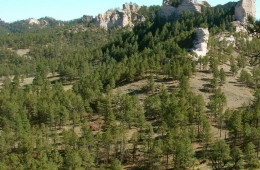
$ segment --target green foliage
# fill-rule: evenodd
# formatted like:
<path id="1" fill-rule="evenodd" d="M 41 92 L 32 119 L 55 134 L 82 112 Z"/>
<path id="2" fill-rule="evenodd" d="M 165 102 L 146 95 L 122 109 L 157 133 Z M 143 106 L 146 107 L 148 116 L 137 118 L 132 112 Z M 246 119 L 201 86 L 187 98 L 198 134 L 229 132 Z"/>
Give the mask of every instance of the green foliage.
<path id="1" fill-rule="evenodd" d="M 247 144 L 245 150 L 244 155 L 245 153 L 245 157 L 244 158 L 247 164 L 247 167 L 250 168 L 258 168 L 260 165 L 260 164 L 259 160 L 255 151 L 255 147 L 253 143 L 252 144 L 251 142 Z"/>
<path id="2" fill-rule="evenodd" d="M 242 169 L 243 167 L 243 163 L 242 152 L 239 147 L 235 146 L 235 147 L 231 149 L 231 151 L 230 155 L 232 159 L 233 167 L 231 168 L 238 169 Z"/>
<path id="3" fill-rule="evenodd" d="M 209 103 L 208 104 L 209 110 L 210 108 L 211 113 L 214 117 L 215 119 L 223 112 L 224 108 L 227 104 L 227 100 L 225 95 L 221 90 L 219 87 L 215 92 L 213 96 L 211 98 Z"/>
<path id="4" fill-rule="evenodd" d="M 195 37 L 194 30 L 199 27 L 208 27 L 212 35 L 231 29 L 230 22 L 234 20 L 234 9 L 208 8 L 203 8 L 201 15 L 190 12 L 184 13 L 173 22 L 158 21 L 156 14 L 161 8 L 157 6 L 141 8 L 138 13 L 145 16 L 148 20 L 135 26 L 132 31 L 114 28 L 106 31 L 91 24 L 77 24 L 78 21 L 68 22 L 64 26 L 56 27 L 59 22 L 46 18 L 51 26 L 43 29 L 33 28 L 29 31 L 27 26 L 20 23 L 15 23 L 8 25 L 1 23 L 0 33 L 17 32 L 0 37 L 0 76 L 6 80 L 0 93 L 0 169 L 97 169 L 108 168 L 118 170 L 124 169 L 125 165 L 136 163 L 136 167 L 144 169 L 169 169 L 171 164 L 176 169 L 188 169 L 194 167 L 197 158 L 201 158 L 198 152 L 194 152 L 193 143 L 200 143 L 203 148 L 203 159 L 210 158 L 213 169 L 223 169 L 230 165 L 234 168 L 243 168 L 243 159 L 246 163 L 245 167 L 254 168 L 258 166 L 256 156 L 259 151 L 259 90 L 256 90 L 255 99 L 249 107 L 245 107 L 235 110 L 228 110 L 225 115 L 226 98 L 221 89 L 217 89 L 219 81 L 224 84 L 226 75 L 223 69 L 219 70 L 219 64 L 227 63 L 227 56 L 232 54 L 237 49 L 216 46 L 212 40 L 211 48 L 222 51 L 220 55 L 213 52 L 198 61 L 207 71 L 209 63 L 213 75 L 212 84 L 214 93 L 209 102 L 209 116 L 203 98 L 193 93 L 188 80 L 196 70 L 196 64 L 188 53 Z M 258 60 L 259 42 L 256 38 L 250 42 L 241 42 L 237 47 L 244 51 L 238 59 L 230 58 L 231 70 L 234 75 L 238 72 L 238 66 L 243 68 L 248 64 L 246 60 L 250 57 L 250 64 L 255 65 Z M 231 151 L 229 157 L 229 146 L 223 141 L 218 141 L 210 148 L 214 139 L 211 128 L 210 115 L 214 117 L 219 128 L 228 128 Z M 146 99 L 140 98 L 142 91 L 120 91 L 116 93 L 114 89 L 132 82 L 144 79 L 148 74 L 152 75 L 148 78 Z M 241 81 L 257 88 L 259 83 L 259 70 L 256 65 L 251 73 L 241 72 Z M 176 85 L 164 87 L 158 93 L 156 84 L 167 80 L 177 81 Z M 30 75 L 34 78 L 33 83 L 27 86 L 21 86 L 21 81 Z M 19 49 L 29 49 L 29 53 L 24 56 L 18 56 L 15 51 Z M 59 76 L 61 79 L 50 83 L 46 77 L 50 74 Z M 72 90 L 64 91 L 63 84 L 73 84 Z M 181 2 L 175 0 L 169 2 L 176 6 Z M 166 78 L 159 80 L 154 78 L 163 76 Z M 237 146 L 244 148 L 243 154 Z"/>
<path id="5" fill-rule="evenodd" d="M 230 158 L 230 151 L 229 147 L 224 140 L 220 140 L 215 143 L 212 148 L 213 150 L 210 156 L 210 159 L 212 164 L 212 168 L 215 170 L 219 169 L 223 169 L 226 165 L 228 162 Z"/>
<path id="6" fill-rule="evenodd" d="M 161 7 L 159 6 L 148 6 L 150 7 L 145 6 L 141 6 L 141 7 L 138 12 L 138 14 L 142 15 L 147 19 L 145 20 L 154 21 L 157 16 L 157 12 L 159 11 Z"/>
<path id="7" fill-rule="evenodd" d="M 169 0 L 168 3 L 173 6 L 176 7 L 180 4 L 182 0 Z"/>
<path id="8" fill-rule="evenodd" d="M 220 82 L 222 86 L 225 82 L 226 80 L 226 74 L 223 68 L 220 70 L 220 76 L 219 74 L 220 78 Z"/>
<path id="9" fill-rule="evenodd" d="M 117 158 L 114 162 L 113 160 L 113 163 L 110 169 L 111 170 L 124 170 L 124 169 L 121 164 L 121 163 Z"/>
<path id="10" fill-rule="evenodd" d="M 244 70 L 242 70 L 240 74 L 239 80 L 247 85 L 247 86 L 252 87 L 254 83 L 253 80 L 253 78 L 251 74 Z"/>
<path id="11" fill-rule="evenodd" d="M 174 159 L 173 157 L 175 164 L 175 168 L 178 169 L 185 169 L 191 167 L 194 163 L 194 152 L 191 145 L 189 140 L 184 138 L 182 140 L 178 141 L 176 141 L 176 149 L 174 153 Z"/>

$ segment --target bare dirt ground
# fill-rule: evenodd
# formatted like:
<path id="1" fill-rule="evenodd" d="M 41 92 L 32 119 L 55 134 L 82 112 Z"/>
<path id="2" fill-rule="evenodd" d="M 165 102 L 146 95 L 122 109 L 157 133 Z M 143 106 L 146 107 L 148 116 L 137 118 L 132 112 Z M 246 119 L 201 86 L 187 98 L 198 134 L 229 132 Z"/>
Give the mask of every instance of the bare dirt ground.
<path id="1" fill-rule="evenodd" d="M 19 56 L 23 56 L 28 54 L 30 50 L 28 49 L 20 49 L 16 50 L 16 52 Z"/>
<path id="2" fill-rule="evenodd" d="M 230 70 L 230 66 L 229 66 L 225 64 L 219 67 L 224 69 L 226 73 L 226 82 L 221 88 L 224 93 L 226 96 L 228 102 L 227 103 L 227 108 L 234 109 L 241 107 L 244 104 L 249 105 L 250 103 L 253 99 L 253 90 L 249 88 L 246 87 L 238 81 L 238 77 L 240 74 L 240 70 L 237 75 L 238 76 L 232 76 L 229 70 Z M 209 97 L 213 94 L 203 91 L 204 87 L 204 85 L 209 84 L 211 79 L 213 78 L 212 74 L 206 72 L 200 71 L 195 74 L 190 80 L 190 85 L 194 92 L 198 94 L 202 95 L 206 103 L 209 101 Z M 246 69 L 250 70 L 250 67 Z"/>

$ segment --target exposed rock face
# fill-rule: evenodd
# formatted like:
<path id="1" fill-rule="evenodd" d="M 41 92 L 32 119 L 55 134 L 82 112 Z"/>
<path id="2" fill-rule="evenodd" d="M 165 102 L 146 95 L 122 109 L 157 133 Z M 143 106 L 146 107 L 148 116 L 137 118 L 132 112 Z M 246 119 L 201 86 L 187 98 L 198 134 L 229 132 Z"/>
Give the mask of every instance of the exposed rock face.
<path id="1" fill-rule="evenodd" d="M 170 5 L 168 0 L 164 0 L 163 2 L 163 6 L 161 10 L 158 14 L 159 14 L 159 17 L 168 19 L 170 16 L 177 15 L 177 16 L 181 14 L 186 11 L 189 11 L 196 12 L 200 13 L 201 11 L 202 6 L 210 7 L 210 5 L 209 3 L 205 1 L 201 1 L 187 0 L 182 0 L 180 4 L 178 6 L 174 7 Z"/>
<path id="2" fill-rule="evenodd" d="M 255 20 L 256 18 L 256 0 L 240 0 L 237 4 L 235 8 L 235 14 L 236 20 L 240 21 L 241 22 L 247 22 L 248 16 L 252 16 Z"/>
<path id="3" fill-rule="evenodd" d="M 125 27 L 129 26 L 130 27 L 134 26 L 134 23 L 139 22 L 141 22 L 145 20 L 144 16 L 140 15 L 137 13 L 140 8 L 138 5 L 132 4 L 124 4 L 123 6 L 123 10 L 109 10 L 105 13 L 103 14 L 99 14 L 94 20 L 95 23 L 99 26 L 106 29 L 108 28 L 115 27 Z"/>
<path id="4" fill-rule="evenodd" d="M 197 28 L 195 32 L 196 34 L 196 40 L 195 38 L 194 44 L 192 50 L 195 54 L 196 53 L 198 57 L 202 57 L 206 56 L 206 55 L 208 51 L 208 47 L 207 49 L 208 45 L 209 35 L 209 30 L 206 28 L 198 28 L 198 30 Z"/>
<path id="5" fill-rule="evenodd" d="M 172 16 L 176 14 L 177 10 L 178 9 L 174 7 L 169 5 L 165 5 L 165 7 L 164 5 L 158 13 L 159 17 L 162 18 L 168 19 Z"/>
<path id="6" fill-rule="evenodd" d="M 28 23 L 31 25 L 40 25 L 41 24 L 39 20 L 31 18 L 29 20 L 28 18 Z"/>
<path id="7" fill-rule="evenodd" d="M 177 11 L 178 15 L 186 11 L 197 12 L 201 12 L 201 5 L 193 0 L 183 0 L 181 4 L 177 7 Z"/>
<path id="8" fill-rule="evenodd" d="M 140 6 L 133 4 L 129 3 L 131 4 L 127 3 L 129 4 L 123 4 L 123 10 L 134 13 L 137 13 L 140 8 Z"/>

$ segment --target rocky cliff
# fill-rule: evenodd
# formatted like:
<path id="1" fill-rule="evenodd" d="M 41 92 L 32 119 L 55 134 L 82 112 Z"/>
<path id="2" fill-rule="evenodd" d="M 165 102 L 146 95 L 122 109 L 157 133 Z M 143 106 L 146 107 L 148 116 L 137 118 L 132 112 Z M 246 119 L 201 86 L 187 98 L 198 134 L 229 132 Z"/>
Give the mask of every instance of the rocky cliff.
<path id="1" fill-rule="evenodd" d="M 129 3 L 131 4 L 124 4 L 122 10 L 109 10 L 105 13 L 104 14 L 100 14 L 94 19 L 94 23 L 103 28 L 108 29 L 106 28 L 117 27 L 133 27 L 135 22 L 141 22 L 145 20 L 144 16 L 140 15 L 137 13 L 140 8 L 138 5 L 133 4 Z"/>
<path id="2" fill-rule="evenodd" d="M 235 8 L 235 14 L 236 20 L 240 21 L 241 22 L 247 22 L 248 16 L 252 16 L 255 20 L 256 18 L 256 0 L 240 0 L 237 4 Z"/>
<path id="3" fill-rule="evenodd" d="M 206 55 L 208 51 L 208 47 L 207 49 L 208 45 L 209 35 L 209 30 L 206 28 L 199 28 L 195 30 L 196 36 L 192 50 L 193 52 L 197 54 L 198 57 L 202 57 L 206 56 Z"/>

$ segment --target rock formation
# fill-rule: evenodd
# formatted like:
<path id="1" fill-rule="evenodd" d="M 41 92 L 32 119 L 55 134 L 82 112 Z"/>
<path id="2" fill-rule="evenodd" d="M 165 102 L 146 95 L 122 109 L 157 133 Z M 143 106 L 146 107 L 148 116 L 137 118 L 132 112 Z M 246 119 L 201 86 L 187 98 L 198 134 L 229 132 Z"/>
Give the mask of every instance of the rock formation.
<path id="1" fill-rule="evenodd" d="M 197 12 L 201 12 L 201 5 L 193 0 L 182 0 L 182 2 L 177 8 L 177 14 L 179 15 L 184 12 L 186 11 Z"/>
<path id="2" fill-rule="evenodd" d="M 64 26 L 64 22 L 62 21 L 56 20 L 53 18 L 47 17 L 43 17 L 45 18 L 36 19 L 32 18 L 26 19 L 28 20 L 17 21 L 17 23 L 28 24 L 29 28 L 35 27 L 42 28 L 50 26 L 50 27 L 57 26 Z"/>
<path id="3" fill-rule="evenodd" d="M 241 22 L 247 22 L 249 16 L 252 16 L 255 20 L 256 18 L 256 0 L 240 0 L 237 4 L 235 8 L 235 16 L 236 20 L 240 21 Z"/>
<path id="4" fill-rule="evenodd" d="M 196 36 L 192 50 L 193 52 L 197 54 L 198 57 L 202 57 L 206 56 L 206 55 L 208 51 L 208 47 L 207 49 L 208 45 L 209 35 L 209 30 L 206 28 L 199 28 L 195 30 Z"/>
<path id="5" fill-rule="evenodd" d="M 169 19 L 169 17 L 174 16 L 174 15 L 177 16 L 181 14 L 186 11 L 189 11 L 196 12 L 200 13 L 201 11 L 202 6 L 205 6 L 210 7 L 210 4 L 208 2 L 204 1 L 198 1 L 200 2 L 193 0 L 182 0 L 181 3 L 176 6 L 174 6 L 170 5 L 168 0 L 164 0 L 163 2 L 163 6 L 161 10 L 160 12 L 159 10 L 159 17 Z"/>
<path id="6" fill-rule="evenodd" d="M 132 4 L 124 4 L 122 10 L 109 10 L 105 13 L 104 14 L 100 14 L 94 19 L 94 23 L 103 28 L 108 29 L 106 28 L 117 27 L 133 27 L 135 22 L 140 22 L 145 20 L 144 16 L 140 15 L 137 13 L 140 8 L 138 5 Z"/>
<path id="7" fill-rule="evenodd" d="M 41 24 L 39 20 L 32 18 L 31 18 L 27 20 L 28 22 L 28 24 L 33 25 L 40 25 Z"/>

